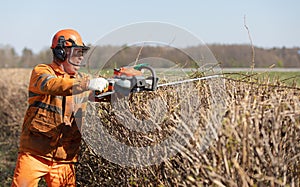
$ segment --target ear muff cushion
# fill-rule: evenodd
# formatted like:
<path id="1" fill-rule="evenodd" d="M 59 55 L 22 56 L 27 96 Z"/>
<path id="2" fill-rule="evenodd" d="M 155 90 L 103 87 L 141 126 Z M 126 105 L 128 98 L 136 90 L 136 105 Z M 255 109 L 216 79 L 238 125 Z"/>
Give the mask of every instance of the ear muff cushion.
<path id="1" fill-rule="evenodd" d="M 66 57 L 66 53 L 64 49 L 60 47 L 57 47 L 53 49 L 52 48 L 53 54 L 57 59 L 61 61 L 65 61 Z"/>
<path id="2" fill-rule="evenodd" d="M 58 41 L 57 45 L 53 50 L 52 48 L 53 54 L 54 56 L 61 61 L 65 61 L 66 57 L 66 53 L 64 48 L 65 44 L 64 46 L 66 40 L 65 40 L 64 36 L 60 36 L 58 39 Z"/>

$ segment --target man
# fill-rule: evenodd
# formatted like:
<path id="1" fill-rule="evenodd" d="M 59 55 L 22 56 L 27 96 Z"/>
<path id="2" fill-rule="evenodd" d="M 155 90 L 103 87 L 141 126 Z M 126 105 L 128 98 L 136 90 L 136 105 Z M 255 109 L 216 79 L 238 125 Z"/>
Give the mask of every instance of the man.
<path id="1" fill-rule="evenodd" d="M 82 99 L 86 101 L 90 92 L 87 90 L 97 90 L 102 91 L 108 86 L 108 82 L 103 78 L 90 79 L 88 76 L 78 72 L 83 60 L 83 55 L 89 48 L 82 41 L 81 37 L 77 31 L 70 29 L 65 29 L 59 31 L 54 35 L 51 48 L 53 53 L 53 62 L 50 64 L 41 64 L 36 66 L 32 72 L 29 85 L 29 96 L 28 100 L 29 106 L 25 115 L 20 138 L 20 144 L 18 157 L 13 179 L 12 186 L 36 186 L 43 176 L 48 186 L 76 186 L 75 177 L 74 162 L 76 162 L 81 139 L 80 128 L 83 118 L 81 116 L 85 109 L 85 104 L 81 105 L 74 103 L 75 100 Z"/>

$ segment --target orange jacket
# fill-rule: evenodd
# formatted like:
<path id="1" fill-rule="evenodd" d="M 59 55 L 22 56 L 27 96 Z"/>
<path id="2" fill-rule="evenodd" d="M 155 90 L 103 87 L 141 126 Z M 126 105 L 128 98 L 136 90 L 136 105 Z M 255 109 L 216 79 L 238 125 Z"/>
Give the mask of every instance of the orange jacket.
<path id="1" fill-rule="evenodd" d="M 59 161 L 76 161 L 76 156 L 78 152 L 81 139 L 80 128 L 82 121 L 82 114 L 85 110 L 88 96 L 87 87 L 88 76 L 83 74 L 78 74 L 74 76 L 70 76 L 66 72 L 62 71 L 56 63 L 53 62 L 47 65 L 43 64 L 37 65 L 32 72 L 29 85 L 29 97 L 28 99 L 29 105 L 24 118 L 20 140 L 20 152 L 28 152 L 32 154 Z M 81 101 L 76 103 L 76 101 Z"/>

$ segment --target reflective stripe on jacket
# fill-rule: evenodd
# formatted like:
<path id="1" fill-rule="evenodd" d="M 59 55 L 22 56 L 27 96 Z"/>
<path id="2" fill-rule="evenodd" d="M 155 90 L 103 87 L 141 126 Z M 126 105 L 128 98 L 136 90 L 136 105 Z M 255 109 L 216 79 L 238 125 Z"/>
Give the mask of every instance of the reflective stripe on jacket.
<path id="1" fill-rule="evenodd" d="M 59 66 L 53 62 L 49 65 L 41 64 L 36 66 L 32 72 L 29 85 L 29 96 L 28 100 L 29 106 L 25 114 L 20 141 L 20 152 L 28 152 L 32 154 L 50 158 L 61 161 L 76 161 L 76 156 L 78 152 L 81 139 L 80 128 L 82 120 L 81 117 L 86 107 L 86 103 L 88 96 L 87 88 L 88 75 L 79 74 L 75 76 L 71 76 L 61 70 Z M 77 104 L 73 101 L 78 101 L 81 101 Z"/>

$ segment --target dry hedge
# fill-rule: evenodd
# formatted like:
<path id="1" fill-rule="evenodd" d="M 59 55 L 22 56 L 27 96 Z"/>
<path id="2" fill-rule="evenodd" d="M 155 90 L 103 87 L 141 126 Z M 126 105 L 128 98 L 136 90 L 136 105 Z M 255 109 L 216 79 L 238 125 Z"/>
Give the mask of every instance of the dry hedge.
<path id="1" fill-rule="evenodd" d="M 115 164 L 94 153 L 88 145 L 83 141 L 76 173 L 78 186 L 202 186 L 206 185 L 211 186 L 300 186 L 300 106 L 299 95 L 300 90 L 295 87 L 287 88 L 279 82 L 271 82 L 267 79 L 257 82 L 246 80 L 241 81 L 225 78 L 227 98 L 227 109 L 216 138 L 204 152 L 196 149 L 194 141 L 189 141 L 184 152 L 179 152 L 160 164 L 143 167 L 128 167 Z M 26 102 L 29 71 L 19 70 L 12 70 L 8 75 L 1 69 L 1 96 L 0 127 L 1 139 L 0 156 L 1 160 L 0 167 L 2 184 L 9 184 L 17 152 L 17 142 L 25 110 L 27 106 Z M 115 126 L 113 119 L 108 110 L 102 110 L 102 119 L 107 119 L 106 127 L 112 133 L 123 133 L 122 136 L 132 136 L 129 143 L 140 138 L 140 134 L 133 135 L 125 128 L 121 126 Z M 104 104 L 97 107 L 108 109 L 110 105 Z M 141 145 L 152 143 L 140 141 Z M 201 128 L 195 132 L 201 134 Z M 141 106 L 134 99 L 135 105 Z M 208 88 L 199 87 L 203 91 Z M 146 115 L 142 113 L 136 115 Z M 164 135 L 168 135 L 166 130 Z"/>

